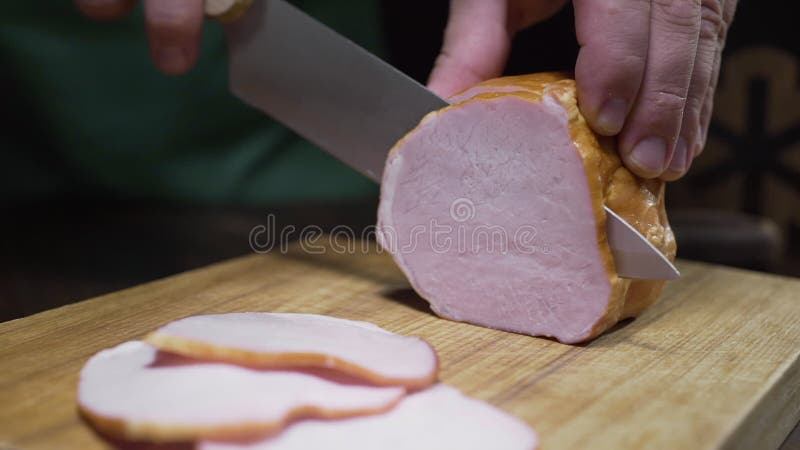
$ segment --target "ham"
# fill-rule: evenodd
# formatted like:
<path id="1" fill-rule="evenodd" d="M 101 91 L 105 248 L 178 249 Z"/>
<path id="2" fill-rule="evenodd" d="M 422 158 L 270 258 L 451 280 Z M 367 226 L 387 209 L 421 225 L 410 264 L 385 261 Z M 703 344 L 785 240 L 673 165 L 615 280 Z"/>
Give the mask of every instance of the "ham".
<path id="1" fill-rule="evenodd" d="M 449 449 L 470 450 L 531 450 L 537 447 L 537 438 L 534 432 L 524 423 L 484 402 L 467 397 L 454 388 L 439 384 L 406 397 L 397 407 L 384 414 L 332 421 L 312 420 L 297 422 L 279 434 L 260 441 L 239 443 L 213 442 L 202 442 L 197 445 L 198 450 L 296 450 L 315 449 L 338 450 L 437 450 Z"/>
<path id="2" fill-rule="evenodd" d="M 160 349 L 190 357 L 258 367 L 317 367 L 331 369 L 357 377 L 378 385 L 397 385 L 416 389 L 431 385 L 438 377 L 438 358 L 432 347 L 421 338 L 397 335 L 370 323 L 310 314 L 272 313 L 232 313 L 194 316 L 171 322 L 148 336 L 145 340 Z"/>
<path id="3" fill-rule="evenodd" d="M 305 371 L 261 370 L 214 362 L 202 362 L 163 352 L 141 341 L 131 341 L 98 353 L 89 360 L 82 370 L 78 390 L 78 406 L 84 417 L 100 432 L 115 438 L 154 442 L 253 437 L 280 430 L 290 420 L 301 417 L 338 418 L 383 412 L 393 407 L 405 394 L 405 388 L 367 386 L 329 374 L 312 373 Z"/>
<path id="4" fill-rule="evenodd" d="M 593 338 L 622 319 L 635 316 L 657 299 L 665 282 L 620 279 L 617 275 L 606 237 L 604 204 L 624 218 L 669 258 L 674 260 L 676 244 L 664 210 L 664 183 L 639 179 L 621 164 L 612 139 L 596 137 L 578 111 L 574 81 L 561 74 L 549 73 L 489 80 L 454 96 L 450 107 L 429 114 L 390 151 L 383 176 L 378 217 L 378 240 L 391 254 L 416 291 L 430 303 L 434 312 L 446 318 L 529 335 L 553 337 L 564 343 L 577 343 Z"/>

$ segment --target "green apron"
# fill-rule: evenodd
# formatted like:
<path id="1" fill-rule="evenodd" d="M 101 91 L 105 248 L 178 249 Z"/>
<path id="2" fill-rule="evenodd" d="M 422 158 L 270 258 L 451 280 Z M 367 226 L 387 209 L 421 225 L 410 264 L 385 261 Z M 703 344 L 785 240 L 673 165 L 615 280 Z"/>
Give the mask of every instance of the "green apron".
<path id="1" fill-rule="evenodd" d="M 124 20 L 102 23 L 83 18 L 69 2 L 10 2 L 0 16 L 1 105 L 9 119 L 0 121 L 0 197 L 7 203 L 71 195 L 200 203 L 253 205 L 311 201 L 349 202 L 375 198 L 377 186 L 230 94 L 227 88 L 226 48 L 221 26 L 208 20 L 204 28 L 201 55 L 196 67 L 184 76 L 170 77 L 158 73 L 148 58 L 141 7 Z M 342 1 L 298 1 L 297 5 L 375 53 L 382 49 L 376 0 Z"/>

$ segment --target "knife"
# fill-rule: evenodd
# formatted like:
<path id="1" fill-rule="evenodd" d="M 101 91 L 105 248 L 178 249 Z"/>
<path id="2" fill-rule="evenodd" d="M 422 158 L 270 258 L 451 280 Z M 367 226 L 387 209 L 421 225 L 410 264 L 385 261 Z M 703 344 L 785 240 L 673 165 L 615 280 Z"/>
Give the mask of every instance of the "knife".
<path id="1" fill-rule="evenodd" d="M 245 102 L 267 114 L 379 184 L 388 150 L 429 112 L 446 107 L 448 103 L 403 73 L 283 0 L 205 0 L 206 14 L 220 18 L 225 24 L 229 49 L 229 79 L 232 92 Z M 606 207 L 608 239 L 619 277 L 642 279 L 677 279 L 680 275 L 674 265 L 643 236 L 615 213 Z"/>

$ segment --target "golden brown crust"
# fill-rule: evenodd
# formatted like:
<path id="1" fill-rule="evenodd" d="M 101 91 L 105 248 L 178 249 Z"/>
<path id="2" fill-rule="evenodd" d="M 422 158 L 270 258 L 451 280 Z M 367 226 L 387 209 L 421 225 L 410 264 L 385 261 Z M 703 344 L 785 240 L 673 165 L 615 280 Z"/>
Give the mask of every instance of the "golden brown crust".
<path id="1" fill-rule="evenodd" d="M 324 354 L 316 353 L 266 353 L 254 352 L 236 348 L 217 346 L 156 331 L 148 335 L 144 341 L 162 350 L 188 357 L 210 361 L 216 361 L 252 367 L 269 368 L 316 368 L 331 369 L 361 379 L 378 386 L 399 386 L 414 390 L 426 388 L 438 380 L 439 364 L 438 355 L 430 344 L 424 341 L 430 348 L 435 360 L 435 365 L 430 374 L 423 378 L 409 379 L 402 379 L 386 377 L 344 360 Z"/>
<path id="2" fill-rule="evenodd" d="M 592 339 L 622 319 L 638 315 L 648 306 L 656 301 L 664 285 L 665 281 L 633 280 L 618 278 L 607 240 L 605 205 L 613 210 L 640 232 L 672 261 L 675 257 L 676 243 L 667 219 L 664 204 L 664 182 L 656 180 L 644 180 L 637 177 L 624 167 L 617 154 L 615 139 L 597 137 L 578 110 L 576 83 L 567 74 L 551 72 L 493 79 L 479 84 L 455 96 L 463 101 L 513 96 L 540 103 L 544 96 L 549 96 L 559 102 L 567 112 L 569 119 L 569 127 L 574 144 L 582 158 L 590 189 L 597 228 L 598 244 L 611 287 L 611 293 L 605 314 L 594 326 L 586 340 Z"/>

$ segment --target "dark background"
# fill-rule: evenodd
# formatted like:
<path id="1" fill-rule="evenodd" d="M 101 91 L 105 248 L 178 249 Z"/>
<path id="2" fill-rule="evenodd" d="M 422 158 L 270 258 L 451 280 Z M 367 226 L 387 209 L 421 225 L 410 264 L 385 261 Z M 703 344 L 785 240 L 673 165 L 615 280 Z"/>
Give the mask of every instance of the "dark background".
<path id="1" fill-rule="evenodd" d="M 797 94 L 798 36 L 794 15 L 767 6 L 773 2 L 742 1 L 729 34 L 711 136 L 706 150 L 688 177 L 668 187 L 669 214 L 679 241 L 679 256 L 796 276 L 800 275 L 800 217 L 797 206 L 800 199 L 800 107 L 791 99 Z M 358 229 L 374 223 L 376 204 L 310 204 L 252 209 L 239 207 L 209 207 L 153 203 L 116 198 L 84 197 L 0 206 L 0 322 L 251 252 L 247 238 L 252 227 L 265 223 L 267 214 L 276 214 L 279 226 L 317 224 L 326 230 L 343 223 Z M 425 80 L 439 48 L 447 11 L 447 1 L 383 1 L 381 6 L 390 62 L 420 81 Z M 569 7 L 550 20 L 517 35 L 507 72 L 511 74 L 571 69 L 577 54 L 572 12 Z M 789 75 L 791 83 L 778 82 Z"/>

